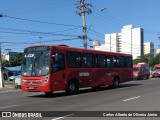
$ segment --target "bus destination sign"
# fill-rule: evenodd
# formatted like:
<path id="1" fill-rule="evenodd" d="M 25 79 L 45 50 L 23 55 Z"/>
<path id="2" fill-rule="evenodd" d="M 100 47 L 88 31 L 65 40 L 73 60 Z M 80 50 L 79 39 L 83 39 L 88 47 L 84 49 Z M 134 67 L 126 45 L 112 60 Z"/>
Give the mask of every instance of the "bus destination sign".
<path id="1" fill-rule="evenodd" d="M 35 52 L 39 52 L 48 51 L 50 50 L 50 46 L 35 46 L 33 47 L 29 47 L 24 50 L 25 53 Z"/>

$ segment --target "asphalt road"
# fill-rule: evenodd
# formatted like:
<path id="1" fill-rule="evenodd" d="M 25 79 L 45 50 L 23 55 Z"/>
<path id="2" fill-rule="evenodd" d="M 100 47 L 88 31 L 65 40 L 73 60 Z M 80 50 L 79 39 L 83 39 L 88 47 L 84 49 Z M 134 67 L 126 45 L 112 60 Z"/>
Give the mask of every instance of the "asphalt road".
<path id="1" fill-rule="evenodd" d="M 17 111 L 20 113 L 27 111 L 31 112 L 42 111 L 51 111 L 47 113 L 58 115 L 58 116 L 47 117 L 39 118 L 25 118 L 22 119 L 50 120 L 73 120 L 77 119 L 82 120 L 80 119 L 87 120 L 99 119 L 110 120 L 159 120 L 160 117 L 150 117 L 138 116 L 141 112 L 144 113 L 143 111 L 160 111 L 160 78 L 152 78 L 148 80 L 131 81 L 121 85 L 119 89 L 110 89 L 107 87 L 100 88 L 99 90 L 86 89 L 80 90 L 80 94 L 69 96 L 63 92 L 59 92 L 55 93 L 52 97 L 48 97 L 43 93 L 24 92 L 18 91 L 6 91 L 0 92 L 0 111 L 3 112 Z M 124 117 L 107 117 L 102 115 L 108 114 L 109 111 L 128 111 L 134 114 L 130 111 L 140 111 L 140 113 L 136 113 L 134 112 L 136 117 L 125 117 L 122 115 Z M 22 118 L 0 118 L 0 119 L 4 120 L 8 119 L 12 120 L 13 119 L 17 120 Z M 76 111 L 91 111 L 89 112 L 74 112 Z M 57 112 L 59 111 L 64 111 L 62 112 Z M 56 113 L 52 112 L 57 111 Z M 102 112 L 95 112 L 100 111 Z"/>

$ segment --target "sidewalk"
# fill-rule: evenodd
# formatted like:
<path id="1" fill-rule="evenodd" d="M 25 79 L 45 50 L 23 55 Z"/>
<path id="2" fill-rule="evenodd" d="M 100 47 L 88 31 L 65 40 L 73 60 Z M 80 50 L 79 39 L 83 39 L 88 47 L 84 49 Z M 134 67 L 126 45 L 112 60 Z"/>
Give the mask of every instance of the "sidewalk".
<path id="1" fill-rule="evenodd" d="M 3 88 L 0 88 L 0 92 L 5 91 L 13 91 L 11 90 L 15 91 L 13 90 L 19 90 L 15 88 L 14 84 L 7 84 L 5 83 Z"/>

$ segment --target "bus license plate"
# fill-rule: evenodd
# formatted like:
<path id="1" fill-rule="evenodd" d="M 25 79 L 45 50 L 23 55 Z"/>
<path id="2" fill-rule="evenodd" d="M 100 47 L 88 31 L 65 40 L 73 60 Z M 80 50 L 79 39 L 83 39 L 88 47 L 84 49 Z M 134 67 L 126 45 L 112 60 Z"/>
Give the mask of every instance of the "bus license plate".
<path id="1" fill-rule="evenodd" d="M 29 87 L 29 90 L 34 90 L 34 87 Z"/>

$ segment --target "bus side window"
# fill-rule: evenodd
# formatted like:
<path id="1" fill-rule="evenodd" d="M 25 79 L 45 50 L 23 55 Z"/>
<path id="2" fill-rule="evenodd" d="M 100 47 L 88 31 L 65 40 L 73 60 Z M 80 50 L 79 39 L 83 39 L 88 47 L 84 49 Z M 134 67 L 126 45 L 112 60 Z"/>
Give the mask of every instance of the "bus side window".
<path id="1" fill-rule="evenodd" d="M 67 63 L 67 67 L 72 68 L 81 68 L 81 54 L 82 53 L 78 52 L 67 51 L 67 57 L 66 55 Z"/>
<path id="2" fill-rule="evenodd" d="M 96 57 L 96 67 L 99 68 L 106 68 L 107 67 L 106 62 L 106 56 L 102 54 L 97 54 Z"/>
<path id="3" fill-rule="evenodd" d="M 128 68 L 132 68 L 132 58 L 130 57 L 125 57 L 125 67 Z"/>
<path id="4" fill-rule="evenodd" d="M 124 57 L 120 57 L 122 56 L 118 57 L 117 62 L 118 60 L 118 67 L 120 68 L 124 68 L 125 66 L 125 62 Z"/>
<path id="5" fill-rule="evenodd" d="M 60 53 L 53 53 L 52 56 L 52 72 L 61 71 L 59 70 L 64 70 L 65 66 L 64 58 L 64 54 Z"/>
<path id="6" fill-rule="evenodd" d="M 95 61 L 94 54 L 88 53 L 83 53 L 82 55 L 83 59 L 83 62 L 82 63 L 84 68 L 94 68 L 95 64 Z"/>
<path id="7" fill-rule="evenodd" d="M 108 68 L 114 68 L 116 65 L 116 61 L 115 57 L 110 55 L 111 56 L 107 56 L 107 64 Z"/>

